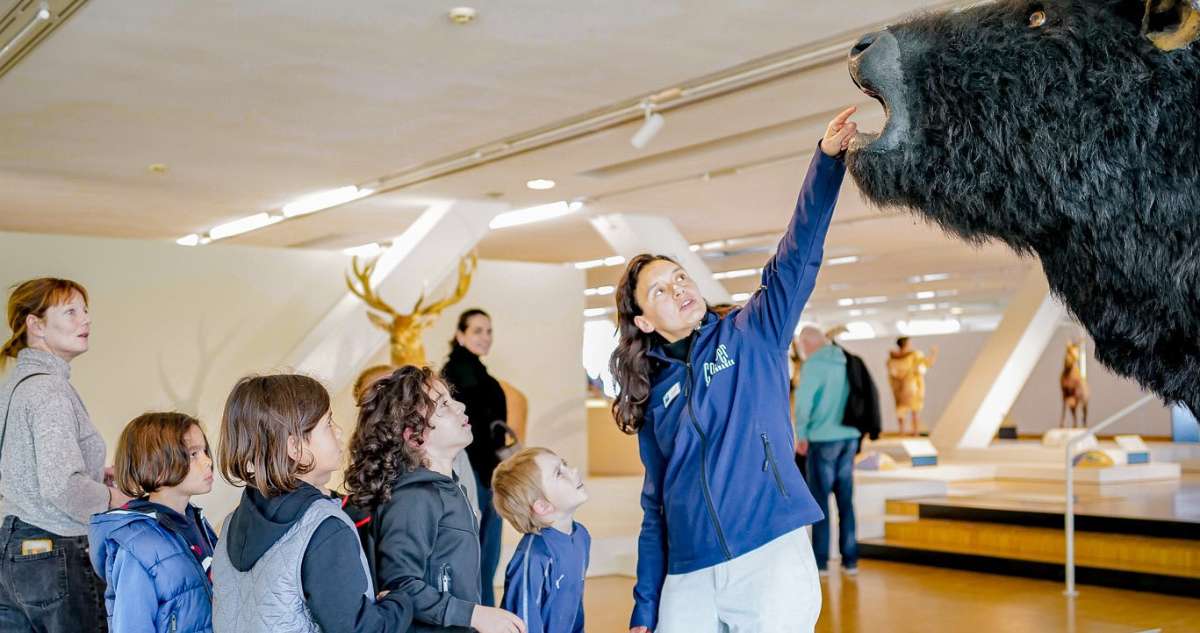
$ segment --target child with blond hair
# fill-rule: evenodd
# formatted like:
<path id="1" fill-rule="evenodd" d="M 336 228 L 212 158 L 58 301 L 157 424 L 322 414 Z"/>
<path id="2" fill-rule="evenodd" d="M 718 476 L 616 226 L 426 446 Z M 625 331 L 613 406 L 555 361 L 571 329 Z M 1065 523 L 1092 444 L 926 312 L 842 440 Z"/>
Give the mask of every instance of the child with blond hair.
<path id="1" fill-rule="evenodd" d="M 493 475 L 494 502 L 498 513 L 518 531 L 524 534 L 506 571 L 502 606 L 525 620 L 528 633 L 581 633 L 584 629 L 583 593 L 591 540 L 588 531 L 574 519 L 575 512 L 589 497 L 578 470 L 548 449 L 534 447 L 525 449 L 501 463 Z"/>

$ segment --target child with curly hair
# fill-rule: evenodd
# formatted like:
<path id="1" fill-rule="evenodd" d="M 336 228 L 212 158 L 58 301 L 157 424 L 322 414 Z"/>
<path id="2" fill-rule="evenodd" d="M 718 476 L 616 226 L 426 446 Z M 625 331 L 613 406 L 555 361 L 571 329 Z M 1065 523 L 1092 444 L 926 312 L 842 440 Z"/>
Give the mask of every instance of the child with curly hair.
<path id="1" fill-rule="evenodd" d="M 472 432 L 462 404 L 452 398 L 445 383 L 428 368 L 405 366 L 374 383 L 361 397 L 358 424 L 350 443 L 351 461 L 344 481 L 352 505 L 370 515 L 366 552 L 378 588 L 411 596 L 415 611 L 413 632 L 474 630 L 484 633 L 524 633 L 524 623 L 510 612 L 480 604 L 480 545 L 476 516 L 452 469 L 455 457 L 472 441 Z"/>

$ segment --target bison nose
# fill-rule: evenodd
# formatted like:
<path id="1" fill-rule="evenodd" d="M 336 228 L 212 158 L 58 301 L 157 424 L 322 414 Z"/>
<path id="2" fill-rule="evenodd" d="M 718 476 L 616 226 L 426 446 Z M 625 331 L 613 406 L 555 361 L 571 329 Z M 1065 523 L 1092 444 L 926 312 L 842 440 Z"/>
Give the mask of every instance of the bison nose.
<path id="1" fill-rule="evenodd" d="M 873 32 L 865 35 L 854 45 L 850 53 L 850 59 L 853 60 L 859 57 L 864 53 L 875 43 L 879 36 L 879 32 Z"/>

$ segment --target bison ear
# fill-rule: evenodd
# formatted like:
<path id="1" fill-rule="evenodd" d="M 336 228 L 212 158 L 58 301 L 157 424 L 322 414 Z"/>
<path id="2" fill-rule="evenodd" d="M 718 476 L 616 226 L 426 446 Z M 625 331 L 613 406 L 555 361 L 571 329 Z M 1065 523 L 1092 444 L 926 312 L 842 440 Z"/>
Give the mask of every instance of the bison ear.
<path id="1" fill-rule="evenodd" d="M 1200 0 L 1146 0 L 1142 25 L 1142 32 L 1161 51 L 1170 51 L 1186 47 L 1200 38 Z"/>

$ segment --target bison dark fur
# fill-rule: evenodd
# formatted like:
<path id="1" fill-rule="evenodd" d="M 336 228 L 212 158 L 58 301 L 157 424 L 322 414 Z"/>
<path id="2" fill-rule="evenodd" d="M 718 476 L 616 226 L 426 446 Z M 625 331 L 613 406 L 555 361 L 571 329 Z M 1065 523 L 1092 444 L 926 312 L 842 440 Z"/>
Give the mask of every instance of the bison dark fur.
<path id="1" fill-rule="evenodd" d="M 879 96 L 890 116 L 880 139 L 867 134 L 855 139 L 846 160 L 861 191 L 876 205 L 909 207 L 954 235 L 975 243 L 999 239 L 1021 254 L 1038 255 L 1052 289 L 1094 338 L 1099 361 L 1171 401 L 1183 401 L 1200 414 L 1200 51 L 1197 46 L 1161 52 L 1142 33 L 1143 3 L 1111 0 L 1033 2 L 1001 2 L 955 13 L 921 16 L 864 39 L 852 54 L 852 74 L 865 92 Z"/>

